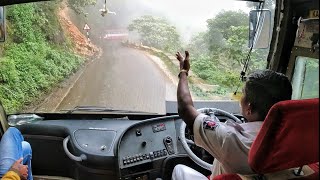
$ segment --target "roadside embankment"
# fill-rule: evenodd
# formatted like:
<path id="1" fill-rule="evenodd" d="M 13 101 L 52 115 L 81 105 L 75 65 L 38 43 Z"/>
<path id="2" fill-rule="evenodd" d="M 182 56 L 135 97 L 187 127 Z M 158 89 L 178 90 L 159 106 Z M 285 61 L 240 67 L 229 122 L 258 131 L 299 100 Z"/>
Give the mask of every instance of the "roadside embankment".
<path id="1" fill-rule="evenodd" d="M 82 74 L 84 69 L 97 58 L 100 57 L 102 52 L 101 49 L 96 46 L 90 42 L 88 40 L 81 32 L 71 20 L 69 13 L 71 10 L 63 0 L 60 5 L 57 15 L 59 22 L 64 34 L 71 42 L 73 51 L 77 54 L 86 59 L 85 61 L 77 67 L 77 70 L 68 75 L 64 80 L 58 83 L 48 91 L 46 93 L 42 93 L 41 96 L 30 105 L 24 107 L 23 112 L 55 112 L 57 108 L 68 93 L 75 83 L 80 77 Z"/>
<path id="2" fill-rule="evenodd" d="M 145 46 L 141 44 L 132 43 L 128 42 L 122 42 L 122 45 L 132 48 L 138 49 L 144 51 L 150 58 L 150 59 L 154 61 L 168 77 L 177 87 L 178 81 L 179 67 L 179 63 L 175 56 L 176 55 L 174 55 L 152 47 Z M 224 99 L 226 98 L 224 98 L 207 93 L 209 91 L 211 91 L 217 88 L 219 86 L 207 84 L 200 78 L 198 76 L 190 70 L 189 73 L 189 81 L 191 92 L 195 100 L 202 99 L 200 100 L 207 99 L 216 99 L 214 100 Z"/>

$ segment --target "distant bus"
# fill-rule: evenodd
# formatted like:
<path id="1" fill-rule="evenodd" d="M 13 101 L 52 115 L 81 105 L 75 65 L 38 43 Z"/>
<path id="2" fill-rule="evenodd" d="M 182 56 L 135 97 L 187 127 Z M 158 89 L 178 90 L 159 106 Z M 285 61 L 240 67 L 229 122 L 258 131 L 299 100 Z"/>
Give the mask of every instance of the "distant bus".
<path id="1" fill-rule="evenodd" d="M 105 36 L 104 34 L 103 39 L 110 40 L 126 40 L 128 36 L 128 31 L 125 29 L 109 29 L 111 30 L 107 30 Z"/>

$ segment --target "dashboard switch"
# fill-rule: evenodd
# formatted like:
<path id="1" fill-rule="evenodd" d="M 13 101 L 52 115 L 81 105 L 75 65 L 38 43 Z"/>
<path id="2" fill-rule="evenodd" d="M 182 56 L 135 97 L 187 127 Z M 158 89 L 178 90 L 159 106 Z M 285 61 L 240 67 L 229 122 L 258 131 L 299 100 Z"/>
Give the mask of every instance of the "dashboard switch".
<path id="1" fill-rule="evenodd" d="M 147 143 L 148 142 L 144 141 L 142 143 L 142 147 L 145 147 Z"/>
<path id="2" fill-rule="evenodd" d="M 106 145 L 102 145 L 100 148 L 102 152 L 103 151 L 106 149 Z"/>
<path id="3" fill-rule="evenodd" d="M 163 151 L 164 156 L 168 155 L 167 154 L 167 150 L 165 148 Z"/>
<path id="4" fill-rule="evenodd" d="M 153 159 L 154 157 L 153 152 L 150 152 L 149 155 L 150 159 Z"/>
<path id="5" fill-rule="evenodd" d="M 142 134 L 140 129 L 136 129 L 136 136 L 141 136 Z"/>
<path id="6" fill-rule="evenodd" d="M 175 153 L 172 139 L 170 136 L 168 136 L 164 138 L 163 141 L 169 155 L 174 154 Z"/>

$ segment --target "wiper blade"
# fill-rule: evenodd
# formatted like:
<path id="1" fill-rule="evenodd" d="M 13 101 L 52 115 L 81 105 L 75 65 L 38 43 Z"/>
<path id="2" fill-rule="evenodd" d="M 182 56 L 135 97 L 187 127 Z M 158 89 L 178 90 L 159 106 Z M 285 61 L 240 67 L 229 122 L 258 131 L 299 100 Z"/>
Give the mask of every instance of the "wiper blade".
<path id="1" fill-rule="evenodd" d="M 141 111 L 122 110 L 120 110 L 111 108 L 96 106 L 76 106 L 75 108 L 71 109 L 64 109 L 59 111 L 68 111 L 65 113 L 70 114 L 76 111 L 93 112 L 109 112 L 126 113 L 138 113 L 149 114 L 153 114 L 154 113 L 150 113 Z"/>

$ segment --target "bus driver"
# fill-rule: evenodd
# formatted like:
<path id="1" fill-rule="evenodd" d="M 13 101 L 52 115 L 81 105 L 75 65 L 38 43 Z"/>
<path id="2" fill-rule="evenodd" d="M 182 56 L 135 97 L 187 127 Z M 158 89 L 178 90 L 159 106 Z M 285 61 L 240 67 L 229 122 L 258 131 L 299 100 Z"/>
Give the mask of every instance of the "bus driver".
<path id="1" fill-rule="evenodd" d="M 203 148 L 214 157 L 212 173 L 210 179 L 218 175 L 228 173 L 237 173 L 247 175 L 254 174 L 248 164 L 248 154 L 250 147 L 259 131 L 266 116 L 270 108 L 277 102 L 291 99 L 292 91 L 292 87 L 288 78 L 284 75 L 270 70 L 256 71 L 248 76 L 243 89 L 243 95 L 240 101 L 241 111 L 247 122 L 242 124 L 238 124 L 233 122 L 222 123 L 215 117 L 211 117 L 200 113 L 194 108 L 193 103 L 188 86 L 188 74 L 190 67 L 188 50 L 186 51 L 184 59 L 179 52 L 175 55 L 180 62 L 179 84 L 177 90 L 178 112 L 180 116 L 191 130 L 193 130 L 195 144 Z M 183 179 L 186 180 L 190 179 L 205 180 L 207 177 L 196 171 L 184 165 L 176 165 L 172 175 L 173 180 Z"/>

